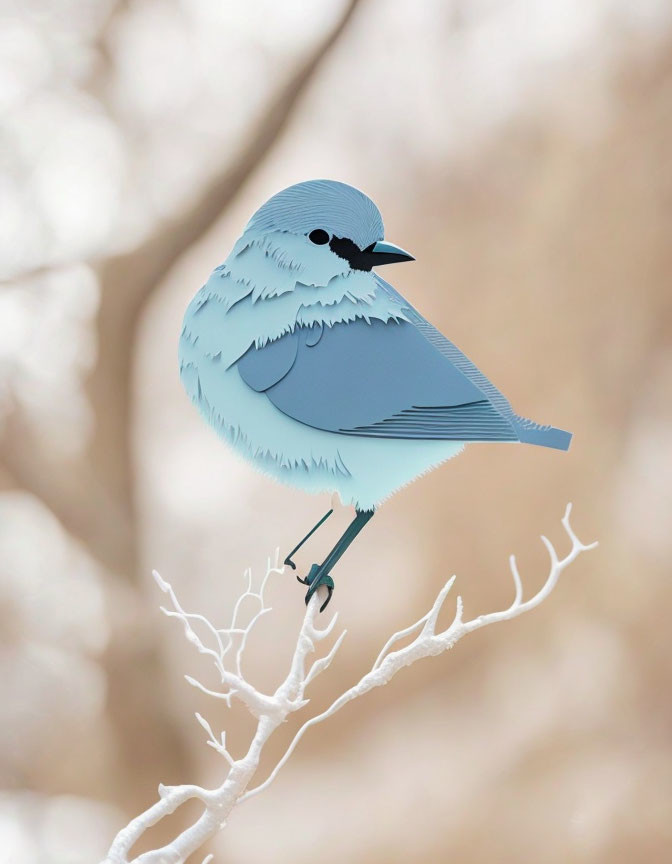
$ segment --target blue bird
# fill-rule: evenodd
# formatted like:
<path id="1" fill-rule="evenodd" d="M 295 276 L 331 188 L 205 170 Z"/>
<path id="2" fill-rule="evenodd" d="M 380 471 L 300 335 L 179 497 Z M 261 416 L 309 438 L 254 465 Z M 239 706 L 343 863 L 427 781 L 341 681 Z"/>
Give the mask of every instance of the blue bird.
<path id="1" fill-rule="evenodd" d="M 401 487 L 460 452 L 468 442 L 523 442 L 567 451 L 571 438 L 570 433 L 516 416 L 507 400 L 465 355 L 373 270 L 380 265 L 415 260 L 406 251 L 384 240 L 383 220 L 375 204 L 362 192 L 338 181 L 314 180 L 293 185 L 273 196 L 253 215 L 225 262 L 217 267 L 186 309 L 179 347 L 180 374 L 188 395 L 208 422 L 239 453 L 260 470 L 286 483 L 312 493 L 337 492 L 343 504 L 353 504 L 357 515 L 322 564 L 314 564 L 303 582 L 309 586 L 306 603 L 321 584 L 328 589 L 324 610 L 333 592 L 332 568 L 383 501 Z M 284 562 L 296 570 L 292 557 L 331 514 L 331 509 L 289 554 Z"/>

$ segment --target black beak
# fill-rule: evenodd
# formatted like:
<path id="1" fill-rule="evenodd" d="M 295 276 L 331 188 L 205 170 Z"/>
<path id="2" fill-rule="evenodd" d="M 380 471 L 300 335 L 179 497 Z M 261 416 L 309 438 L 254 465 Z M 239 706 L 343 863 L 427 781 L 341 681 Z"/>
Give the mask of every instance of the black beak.
<path id="1" fill-rule="evenodd" d="M 379 241 L 372 244 L 364 250 L 362 254 L 368 256 L 373 262 L 372 266 L 379 266 L 385 264 L 416 260 L 413 256 L 401 248 L 391 243 L 383 241 Z"/>
<path id="2" fill-rule="evenodd" d="M 375 267 L 391 263 L 415 260 L 413 256 L 394 244 L 383 241 L 377 241 L 362 250 L 349 239 L 333 237 L 329 244 L 333 252 L 348 261 L 353 269 L 368 271 Z"/>

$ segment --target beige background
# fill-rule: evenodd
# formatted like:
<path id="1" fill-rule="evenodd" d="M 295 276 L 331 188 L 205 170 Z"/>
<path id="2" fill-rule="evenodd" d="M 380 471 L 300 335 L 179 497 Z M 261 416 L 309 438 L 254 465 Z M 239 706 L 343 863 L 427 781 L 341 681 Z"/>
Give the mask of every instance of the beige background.
<path id="1" fill-rule="evenodd" d="M 391 632 L 420 617 L 447 576 L 456 573 L 469 615 L 504 607 L 511 597 L 506 558 L 515 550 L 528 588 L 539 585 L 547 568 L 541 532 L 564 545 L 559 519 L 570 499 L 579 536 L 602 544 L 571 569 L 547 603 L 529 616 L 471 635 L 449 654 L 414 667 L 307 736 L 272 788 L 240 809 L 212 849 L 218 862 L 489 862 L 668 862 L 672 845 L 671 656 L 667 612 L 672 602 L 672 17 L 666 0 L 408 2 L 361 0 L 328 51 L 320 45 L 343 13 L 339 3 L 54 0 L 50 3 L 5 1 L 1 9 L 0 70 L 3 135 L 0 262 L 7 280 L 0 294 L 0 861 L 19 864 L 88 864 L 102 854 L 117 828 L 155 799 L 157 783 L 218 783 L 224 772 L 191 715 L 196 709 L 227 730 L 232 750 L 239 753 L 251 728 L 245 714 L 210 705 L 182 681 L 185 671 L 215 680 L 160 612 L 151 567 L 172 581 L 185 604 L 224 623 L 248 563 L 259 573 L 277 545 L 286 551 L 329 505 L 277 485 L 236 460 L 197 416 L 178 385 L 175 347 L 185 304 L 233 244 L 250 212 L 278 188 L 316 175 L 340 179 L 365 189 L 383 211 L 388 238 L 413 251 L 418 261 L 385 274 L 489 375 L 522 414 L 575 431 L 569 455 L 535 448 L 478 445 L 389 501 L 339 567 L 334 605 L 349 633 L 338 659 L 313 690 L 313 711 L 361 676 Z M 251 648 L 247 669 L 269 688 L 286 665 L 302 605 L 302 590 L 288 573 L 270 590 L 274 610 Z M 350 515 L 344 510 L 299 559 L 305 568 L 320 557 Z M 267 771 L 293 733 L 288 725 L 268 753 Z M 313 51 L 319 60 L 285 85 Z"/>

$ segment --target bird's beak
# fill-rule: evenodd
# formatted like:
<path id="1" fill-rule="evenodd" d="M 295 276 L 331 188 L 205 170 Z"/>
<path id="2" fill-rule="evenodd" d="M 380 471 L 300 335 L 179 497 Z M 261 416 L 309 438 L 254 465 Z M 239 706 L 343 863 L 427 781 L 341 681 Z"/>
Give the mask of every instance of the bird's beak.
<path id="1" fill-rule="evenodd" d="M 372 267 L 379 266 L 385 264 L 415 260 L 414 257 L 404 250 L 394 244 L 384 241 L 379 241 L 372 244 L 363 251 L 363 254 L 367 255 Z"/>

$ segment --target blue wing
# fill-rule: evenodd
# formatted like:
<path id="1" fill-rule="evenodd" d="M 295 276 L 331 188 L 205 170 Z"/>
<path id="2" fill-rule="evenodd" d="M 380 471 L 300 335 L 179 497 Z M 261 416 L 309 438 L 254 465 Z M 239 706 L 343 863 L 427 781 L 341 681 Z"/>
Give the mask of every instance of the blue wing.
<path id="1" fill-rule="evenodd" d="M 395 289 L 376 274 L 376 280 L 380 288 L 401 305 L 405 314 L 425 337 L 441 353 L 477 386 L 481 389 L 495 409 L 510 421 L 517 434 L 517 441 L 567 451 L 571 443 L 572 433 L 547 425 L 542 425 L 514 413 L 508 400 L 486 377 L 464 353 L 429 322 Z"/>
<path id="2" fill-rule="evenodd" d="M 422 329 L 417 321 L 358 320 L 329 327 L 300 328 L 261 348 L 251 347 L 238 362 L 239 374 L 250 387 L 265 394 L 279 410 L 298 421 L 315 428 L 342 434 L 370 437 L 467 441 L 529 441 L 547 446 L 561 446 L 569 436 L 559 430 L 543 429 L 532 424 L 540 440 L 525 439 L 525 421 L 515 416 L 504 398 L 473 365 L 460 367 L 459 359 Z M 438 331 L 433 331 L 442 339 L 466 360 Z M 541 431 L 548 436 L 541 441 Z"/>
<path id="3" fill-rule="evenodd" d="M 289 373 L 296 360 L 299 342 L 299 331 L 295 331 L 269 343 L 257 350 L 253 345 L 237 362 L 239 373 L 247 385 L 257 392 L 264 392 L 270 389 Z"/>

